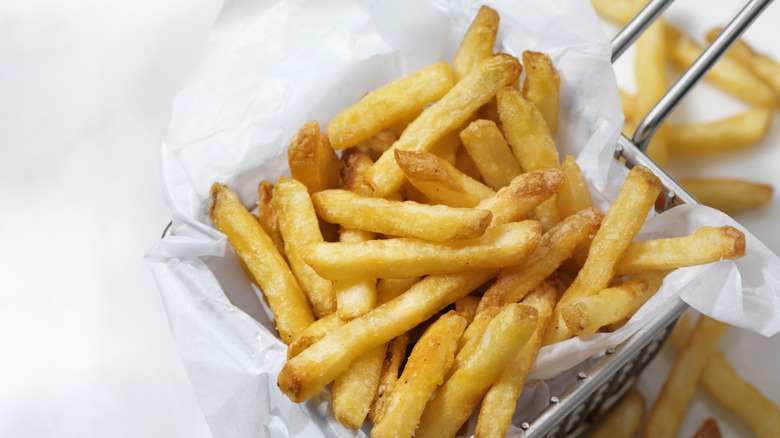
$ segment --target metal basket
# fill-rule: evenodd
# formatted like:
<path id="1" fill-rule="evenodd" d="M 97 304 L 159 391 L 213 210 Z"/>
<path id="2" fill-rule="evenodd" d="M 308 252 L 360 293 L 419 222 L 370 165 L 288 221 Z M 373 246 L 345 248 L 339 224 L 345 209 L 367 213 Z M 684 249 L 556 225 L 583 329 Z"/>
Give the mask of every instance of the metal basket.
<path id="1" fill-rule="evenodd" d="M 689 307 L 681 300 L 676 300 L 673 305 L 621 344 L 606 350 L 602 358 L 587 371 L 579 373 L 578 380 L 563 393 L 550 398 L 548 407 L 532 420 L 522 423 L 523 437 L 528 438 L 548 437 L 577 437 L 582 435 L 633 386 L 641 372 L 659 351 L 678 319 Z M 631 139 L 621 134 L 614 156 L 629 168 L 639 165 L 646 166 L 662 180 L 665 203 L 657 210 L 664 211 L 678 204 L 701 204 L 665 171 L 644 153 L 652 136 L 661 124 L 705 74 L 765 9 L 773 0 L 750 0 L 649 112 L 639 124 Z M 674 0 L 651 0 L 645 7 L 612 41 L 613 63 L 638 36 L 671 4 Z"/>

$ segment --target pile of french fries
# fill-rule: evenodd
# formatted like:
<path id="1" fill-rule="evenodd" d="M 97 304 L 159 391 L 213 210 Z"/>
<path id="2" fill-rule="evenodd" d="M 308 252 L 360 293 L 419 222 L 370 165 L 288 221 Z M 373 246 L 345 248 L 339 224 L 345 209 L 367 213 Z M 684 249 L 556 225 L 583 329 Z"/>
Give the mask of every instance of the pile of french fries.
<path id="1" fill-rule="evenodd" d="M 768 56 L 755 52 L 744 40 L 738 40 L 720 61 L 716 63 L 704 79 L 723 91 L 747 104 L 750 108 L 738 114 L 722 119 L 703 123 L 663 124 L 650 141 L 647 151 L 649 156 L 662 166 L 678 157 L 718 155 L 748 148 L 760 142 L 770 129 L 774 110 L 780 106 L 780 63 Z M 621 97 L 626 122 L 623 131 L 630 139 L 637 125 L 669 88 L 666 71 L 669 65 L 686 70 L 704 50 L 689 35 L 665 22 L 662 15 L 638 39 L 636 45 L 636 95 L 621 90 Z M 772 185 L 740 178 L 692 178 L 674 174 L 679 183 L 702 203 L 730 214 L 758 208 L 770 202 L 773 192 Z M 648 1 L 645 0 L 590 0 L 600 16 L 621 26 L 626 26 Z M 712 42 L 722 29 L 716 28 L 707 33 L 706 40 Z"/>
<path id="2" fill-rule="evenodd" d="M 646 167 L 632 168 L 617 198 L 606 213 L 594 209 L 584 177 L 573 157 L 560 158 L 555 144 L 560 79 L 549 55 L 525 50 L 520 58 L 493 50 L 500 16 L 492 9 L 481 7 L 451 64 L 442 61 L 370 92 L 327 124 L 324 133 L 315 120 L 304 125 L 289 142 L 288 157 L 292 177 L 259 182 L 257 215 L 250 212 L 226 184 L 214 183 L 210 191 L 209 214 L 216 227 L 225 235 L 274 316 L 279 338 L 288 345 L 288 360 L 278 375 L 278 388 L 294 402 L 304 402 L 330 384 L 334 417 L 347 428 L 358 429 L 369 418 L 372 437 L 455 436 L 479 405 L 476 437 L 503 436 L 510 426 L 516 403 L 540 347 L 581 335 L 616 329 L 658 290 L 668 272 L 676 268 L 741 257 L 745 250 L 744 234 L 731 227 L 704 227 L 689 236 L 632 243 L 659 195 L 662 184 Z"/>

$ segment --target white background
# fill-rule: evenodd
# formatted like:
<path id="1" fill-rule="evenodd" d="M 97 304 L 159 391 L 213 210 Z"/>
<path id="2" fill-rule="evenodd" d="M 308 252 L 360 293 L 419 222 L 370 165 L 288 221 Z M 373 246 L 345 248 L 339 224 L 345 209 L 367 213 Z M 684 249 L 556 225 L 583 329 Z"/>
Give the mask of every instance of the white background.
<path id="1" fill-rule="evenodd" d="M 95 0 L 54 1 L 38 0 L 0 3 L 0 269 L 0 436 L 57 437 L 204 437 L 210 435 L 173 344 L 156 287 L 141 257 L 157 240 L 170 215 L 159 194 L 159 146 L 171 100 L 200 56 L 199 52 L 222 3 L 216 0 L 141 0 L 130 2 Z M 705 169 L 690 163 L 671 163 L 672 171 L 703 174 L 715 171 L 770 182 L 780 188 L 780 135 L 776 126 L 767 140 L 755 150 L 709 160 Z M 708 2 L 707 10 L 695 12 L 702 2 L 681 0 L 669 11 L 670 19 L 699 33 L 726 19 L 735 7 L 726 1 Z M 738 103 L 705 87 L 681 111 L 686 119 L 732 114 L 742 108 Z M 771 207 L 738 218 L 776 253 L 780 253 L 780 235 L 774 231 L 780 217 L 777 194 Z M 780 58 L 780 49 L 775 46 L 780 5 L 773 5 L 746 37 L 753 45 Z M 738 351 L 732 333 L 724 345 L 736 354 L 778 360 L 777 344 L 769 351 Z M 643 383 L 643 388 L 658 387 L 665 366 L 659 363 Z M 779 385 L 778 379 L 768 373 L 749 376 L 756 384 Z M 620 65 L 621 84 L 631 89 L 629 67 Z M 700 395 L 704 411 L 718 409 Z"/>

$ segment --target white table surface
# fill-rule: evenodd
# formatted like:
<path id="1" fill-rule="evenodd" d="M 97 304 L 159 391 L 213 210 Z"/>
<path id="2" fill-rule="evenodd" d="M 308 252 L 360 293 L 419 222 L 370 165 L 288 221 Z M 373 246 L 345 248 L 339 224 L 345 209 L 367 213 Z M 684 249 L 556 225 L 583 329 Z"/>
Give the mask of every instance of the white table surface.
<path id="1" fill-rule="evenodd" d="M 82 0 L 63 2 L 38 0 L 0 3 L 0 206 L 0 282 L 0 437 L 205 437 L 210 435 L 171 338 L 157 289 L 141 257 L 157 240 L 170 215 L 160 195 L 159 146 L 171 100 L 193 66 L 222 2 L 215 0 L 138 0 L 133 2 Z M 683 170 L 704 174 L 716 168 L 780 184 L 777 168 L 780 137 L 775 126 L 757 158 L 749 154 L 733 155 L 728 162 L 712 159 L 704 169 L 684 165 Z M 771 207 L 739 218 L 776 253 L 780 253 L 780 235 L 774 231 L 780 213 L 777 193 Z M 776 41 L 780 5 L 775 5 L 747 35 L 757 42 Z M 666 366 L 660 363 L 642 385 L 649 392 L 659 385 Z M 676 21 L 699 24 L 698 14 L 677 11 Z M 756 43 L 759 48 L 780 57 L 780 48 Z M 779 382 L 770 374 L 754 376 L 758 382 Z M 691 1 L 682 0 L 679 11 L 694 10 Z M 777 359 L 777 339 L 769 356 Z M 723 115 L 737 110 L 724 106 Z M 737 340 L 725 340 L 734 349 Z M 711 408 L 705 398 L 703 412 Z"/>

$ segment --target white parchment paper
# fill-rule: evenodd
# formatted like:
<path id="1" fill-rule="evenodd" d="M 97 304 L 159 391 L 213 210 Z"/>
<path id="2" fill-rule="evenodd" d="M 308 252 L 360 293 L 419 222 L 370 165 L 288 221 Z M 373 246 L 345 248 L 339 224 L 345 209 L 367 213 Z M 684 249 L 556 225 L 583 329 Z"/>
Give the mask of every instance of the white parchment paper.
<path id="1" fill-rule="evenodd" d="M 286 143 L 302 124 L 314 118 L 323 126 L 338 112 L 393 78 L 404 76 L 440 60 L 450 60 L 481 3 L 489 4 L 502 15 L 497 50 L 519 56 L 526 49 L 548 52 L 561 74 L 561 110 L 557 142 L 562 155 L 574 155 L 585 173 L 597 206 L 606 212 L 628 171 L 611 158 L 623 119 L 616 84 L 609 60 L 610 46 L 588 1 L 399 1 L 329 2 L 228 0 L 211 35 L 204 58 L 174 102 L 169 129 L 162 145 L 163 194 L 174 215 L 172 232 L 149 251 L 146 258 L 159 287 L 177 345 L 209 425 L 216 437 L 294 436 L 307 437 L 361 436 L 363 431 L 347 431 L 332 419 L 326 389 L 302 405 L 290 402 L 276 387 L 276 377 L 285 360 L 285 346 L 277 339 L 268 313 L 242 272 L 223 236 L 212 227 L 206 212 L 208 187 L 217 180 L 231 186 L 247 206 L 256 202 L 257 182 L 290 173 L 286 163 Z M 670 275 L 657 295 L 620 331 L 571 340 L 542 349 L 530 380 L 551 379 L 594 354 L 627 338 L 652 314 L 679 297 L 710 316 L 768 336 L 780 330 L 780 260 L 747 232 L 748 256 L 738 260 L 679 270 Z M 739 225 L 725 215 L 707 208 L 687 206 L 650 218 L 636 240 L 689 234 L 702 225 Z M 540 396 L 556 386 L 554 381 L 530 383 L 524 408 L 537 410 L 547 402 Z"/>

